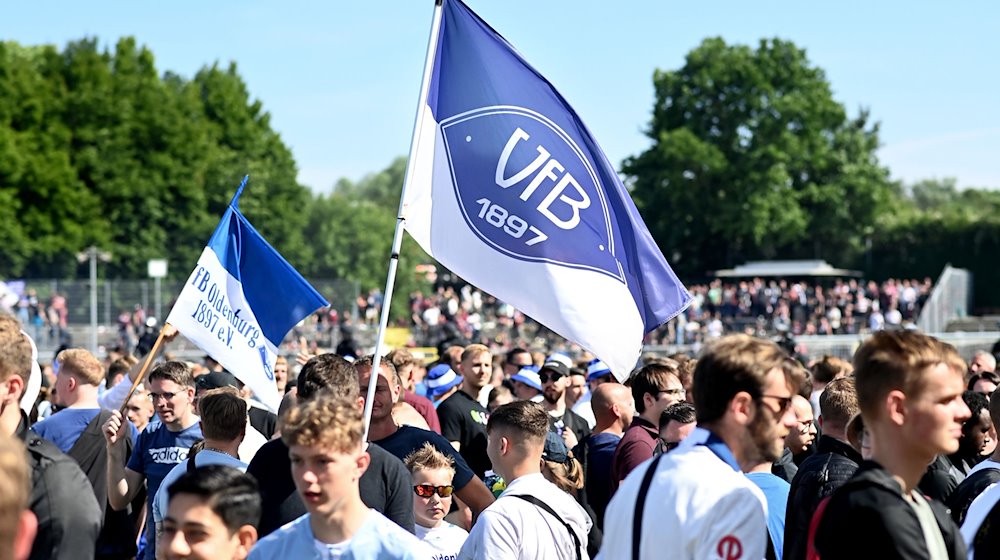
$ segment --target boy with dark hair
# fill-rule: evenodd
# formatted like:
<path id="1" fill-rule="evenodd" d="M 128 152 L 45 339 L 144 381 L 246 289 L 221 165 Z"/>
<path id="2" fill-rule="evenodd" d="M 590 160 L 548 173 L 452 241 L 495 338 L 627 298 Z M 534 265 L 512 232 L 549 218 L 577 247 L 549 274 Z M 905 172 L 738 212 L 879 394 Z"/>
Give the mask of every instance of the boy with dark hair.
<path id="1" fill-rule="evenodd" d="M 172 469 L 163 480 L 159 490 L 153 500 L 153 518 L 158 536 L 168 508 L 168 489 L 171 484 L 185 473 L 195 470 L 195 466 L 224 465 L 245 472 L 248 466 L 238 458 L 238 449 L 245 436 L 248 406 L 236 388 L 231 386 L 204 391 L 199 398 L 200 426 L 204 436 L 203 442 L 192 449 L 187 458 Z"/>
<path id="2" fill-rule="evenodd" d="M 256 482 L 253 478 L 236 469 L 222 465 L 209 465 L 186 472 L 167 488 L 169 504 L 165 519 L 160 547 L 165 560 L 244 560 L 257 540 L 257 527 L 261 514 L 261 503 Z"/>
<path id="3" fill-rule="evenodd" d="M 872 439 L 872 460 L 862 462 L 854 477 L 834 492 L 819 521 L 813 545 L 822 558 L 966 558 L 965 544 L 944 507 L 923 497 L 917 486 L 927 467 L 937 455 L 953 453 L 958 449 L 962 424 L 971 414 L 962 398 L 965 364 L 953 347 L 929 336 L 913 331 L 884 331 L 875 334 L 861 346 L 854 358 L 857 396 L 862 417 Z"/>
<path id="4" fill-rule="evenodd" d="M 676 448 L 696 428 L 696 416 L 694 406 L 687 402 L 678 402 L 670 406 L 661 413 L 658 427 L 659 435 L 658 452 L 668 452 Z"/>
<path id="5" fill-rule="evenodd" d="M 625 432 L 614 453 L 611 476 L 612 493 L 616 490 L 622 480 L 640 464 L 653 456 L 658 443 L 658 424 L 661 412 L 672 404 L 685 400 L 686 393 L 675 366 L 661 363 L 652 363 L 642 367 L 629 380 L 635 406 L 636 415 Z"/>

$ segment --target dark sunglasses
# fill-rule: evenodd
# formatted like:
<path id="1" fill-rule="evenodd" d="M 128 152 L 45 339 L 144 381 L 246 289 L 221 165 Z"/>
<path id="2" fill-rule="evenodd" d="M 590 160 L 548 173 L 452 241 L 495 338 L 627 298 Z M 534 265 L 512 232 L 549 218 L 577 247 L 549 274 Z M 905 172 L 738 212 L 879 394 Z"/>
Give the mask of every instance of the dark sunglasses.
<path id="1" fill-rule="evenodd" d="M 766 395 L 761 395 L 761 398 L 769 398 L 777 400 L 779 407 L 776 413 L 777 416 L 782 416 L 788 411 L 791 406 L 792 402 L 792 397 L 783 397 L 764 394 Z"/>
<path id="2" fill-rule="evenodd" d="M 449 497 L 453 494 L 454 488 L 452 485 L 441 486 L 437 486 L 429 484 L 420 484 L 413 487 L 416 494 L 421 497 L 428 498 L 436 494 L 443 498 Z"/>
<path id="3" fill-rule="evenodd" d="M 559 380 L 564 377 L 562 373 L 554 372 L 550 374 L 548 373 L 540 373 L 539 376 L 541 383 L 547 383 L 551 379 L 552 382 L 555 382 Z"/>

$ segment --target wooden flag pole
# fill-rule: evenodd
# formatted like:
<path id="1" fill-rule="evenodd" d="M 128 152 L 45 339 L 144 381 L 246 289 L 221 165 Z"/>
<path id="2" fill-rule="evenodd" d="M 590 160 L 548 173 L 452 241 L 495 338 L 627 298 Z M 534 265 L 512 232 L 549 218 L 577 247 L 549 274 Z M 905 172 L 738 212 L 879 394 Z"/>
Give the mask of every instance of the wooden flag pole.
<path id="1" fill-rule="evenodd" d="M 143 382 L 150 367 L 155 359 L 163 343 L 165 333 L 170 325 L 169 323 L 165 323 L 159 334 L 153 346 L 147 355 L 144 362 L 118 412 L 125 418 L 126 409 L 129 401 L 132 397 L 140 384 Z"/>

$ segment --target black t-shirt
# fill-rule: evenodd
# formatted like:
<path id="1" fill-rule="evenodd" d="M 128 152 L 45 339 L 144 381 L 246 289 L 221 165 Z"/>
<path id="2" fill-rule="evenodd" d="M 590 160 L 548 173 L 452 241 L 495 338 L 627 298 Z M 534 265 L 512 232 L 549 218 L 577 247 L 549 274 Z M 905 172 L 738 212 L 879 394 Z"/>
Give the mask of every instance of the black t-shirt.
<path id="1" fill-rule="evenodd" d="M 266 439 L 270 439 L 275 433 L 277 425 L 277 415 L 271 411 L 258 408 L 254 406 L 250 406 L 248 412 L 250 422 L 251 426 L 264 436 Z"/>
<path id="2" fill-rule="evenodd" d="M 308 512 L 295 488 L 291 473 L 291 466 L 287 447 L 280 438 L 268 442 L 261 447 L 249 465 L 247 472 L 255 477 L 259 484 L 262 498 L 262 517 L 258 532 L 261 538 Z M 361 499 L 366 505 L 382 513 L 388 518 L 412 533 L 414 529 L 413 499 L 412 480 L 406 467 L 398 458 L 377 445 L 369 445 L 368 450 L 372 461 L 359 481 Z"/>
<path id="3" fill-rule="evenodd" d="M 430 442 L 437 450 L 454 459 L 455 475 L 453 479 L 453 485 L 456 490 L 462 489 L 475 475 L 461 455 L 456 451 L 449 441 L 437 433 L 410 426 L 401 426 L 396 432 L 389 436 L 374 442 L 393 455 L 401 460 L 421 447 L 426 442 Z"/>
<path id="4" fill-rule="evenodd" d="M 486 426 L 489 416 L 487 409 L 474 399 L 460 390 L 455 393 L 440 404 L 437 410 L 441 426 L 441 435 L 450 442 L 454 441 L 460 444 L 460 453 L 478 477 L 483 478 L 486 471 L 490 470 L 492 466 L 487 454 L 487 441 Z"/>

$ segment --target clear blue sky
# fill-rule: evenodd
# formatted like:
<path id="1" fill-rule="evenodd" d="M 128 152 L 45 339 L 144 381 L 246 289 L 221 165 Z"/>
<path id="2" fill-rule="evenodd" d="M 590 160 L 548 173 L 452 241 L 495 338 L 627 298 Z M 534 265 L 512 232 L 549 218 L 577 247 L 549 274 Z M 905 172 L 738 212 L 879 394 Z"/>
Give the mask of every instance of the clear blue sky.
<path id="1" fill-rule="evenodd" d="M 653 102 L 651 78 L 654 69 L 679 69 L 686 53 L 708 36 L 721 36 L 729 43 L 756 44 L 762 38 L 781 37 L 806 49 L 811 62 L 825 70 L 836 97 L 853 117 L 864 106 L 881 125 L 881 160 L 896 178 L 911 181 L 933 177 L 956 177 L 960 186 L 1000 187 L 1000 36 L 1000 3 L 895 1 L 805 2 L 801 0 L 679 2 L 663 0 L 613 2 L 590 0 L 467 0 L 470 5 L 509 41 L 570 100 L 615 164 L 649 146 L 644 134 Z M 385 167 L 394 157 L 407 153 L 433 5 L 432 0 L 338 1 L 187 0 L 130 2 L 53 0 L 6 3 L 0 21 L 0 38 L 28 45 L 47 43 L 60 46 L 89 35 L 112 49 L 117 38 L 130 34 L 154 53 L 159 71 L 169 70 L 189 78 L 202 66 L 235 61 L 253 97 L 260 100 L 298 163 L 300 181 L 318 191 L 327 191 L 340 176 L 354 180 Z"/>

